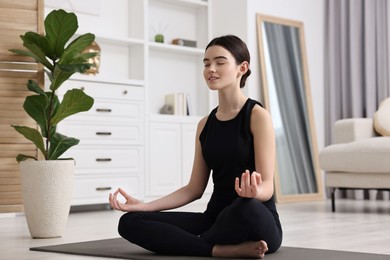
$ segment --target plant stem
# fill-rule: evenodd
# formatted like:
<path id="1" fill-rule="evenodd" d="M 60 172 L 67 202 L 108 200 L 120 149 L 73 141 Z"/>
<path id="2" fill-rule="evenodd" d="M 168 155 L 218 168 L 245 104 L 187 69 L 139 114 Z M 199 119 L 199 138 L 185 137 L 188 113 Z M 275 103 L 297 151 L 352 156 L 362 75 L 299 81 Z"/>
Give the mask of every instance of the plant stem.
<path id="1" fill-rule="evenodd" d="M 49 105 L 49 110 L 47 124 L 47 130 L 46 147 L 46 151 L 45 160 L 47 160 L 49 155 L 49 148 L 51 137 L 51 127 L 52 129 L 51 119 L 53 112 L 55 94 L 55 90 L 52 90 L 52 94 L 50 98 Z M 54 78 L 54 71 L 56 64 L 55 60 L 54 62 L 53 60 L 53 68 L 52 75 Z"/>

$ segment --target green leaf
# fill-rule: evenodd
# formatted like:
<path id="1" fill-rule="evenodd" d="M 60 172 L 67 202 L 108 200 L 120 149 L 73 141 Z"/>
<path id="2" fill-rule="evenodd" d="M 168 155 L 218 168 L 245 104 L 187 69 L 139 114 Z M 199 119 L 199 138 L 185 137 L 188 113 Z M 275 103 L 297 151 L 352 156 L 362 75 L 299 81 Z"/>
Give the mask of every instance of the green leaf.
<path id="1" fill-rule="evenodd" d="M 80 89 L 71 89 L 66 92 L 62 101 L 56 113 L 53 117 L 51 122 L 54 126 L 64 119 L 69 116 L 80 112 L 87 111 L 93 106 L 94 99 L 86 94 Z"/>
<path id="2" fill-rule="evenodd" d="M 38 124 L 41 130 L 44 137 L 47 137 L 47 133 L 48 127 L 47 123 L 49 116 L 48 110 L 49 108 L 49 100 L 46 95 L 32 95 L 34 96 L 30 96 L 26 97 L 23 107 L 30 117 L 34 119 Z"/>
<path id="3" fill-rule="evenodd" d="M 31 57 L 36 61 L 41 63 L 50 70 L 53 70 L 54 68 L 52 64 L 45 58 L 44 58 L 41 56 L 45 54 L 40 53 L 36 54 L 33 52 L 35 51 L 38 52 L 40 52 L 39 51 L 36 46 L 31 46 L 32 49 L 34 49 L 34 51 L 20 50 L 18 49 L 10 49 L 9 51 L 13 52 L 19 55 Z"/>
<path id="4" fill-rule="evenodd" d="M 67 47 L 64 51 L 58 63 L 63 64 L 67 64 L 74 63 L 74 58 L 78 55 L 88 46 L 93 42 L 95 38 L 94 34 L 88 33 L 78 37 L 67 46 Z M 96 54 L 91 57 L 98 55 Z M 83 63 L 87 60 L 85 59 Z"/>
<path id="5" fill-rule="evenodd" d="M 38 62 L 44 63 L 47 62 L 46 56 L 52 59 L 53 60 L 55 60 L 55 57 L 53 57 L 53 51 L 50 46 L 46 38 L 46 37 L 43 36 L 34 32 L 30 31 L 21 36 L 22 39 L 25 47 L 32 51 L 42 59 Z M 32 45 L 30 46 L 35 46 L 39 49 L 38 53 L 35 49 L 32 49 L 28 46 Z M 44 56 L 41 54 L 43 52 Z"/>
<path id="6" fill-rule="evenodd" d="M 16 158 L 17 162 L 26 161 L 24 160 L 30 159 L 39 160 L 35 157 L 22 154 L 19 154 Z"/>
<path id="7" fill-rule="evenodd" d="M 38 130 L 29 127 L 23 126 L 21 126 L 11 125 L 15 130 L 21 134 L 27 139 L 33 142 L 36 146 L 45 156 L 46 159 L 46 153 L 42 136 L 41 135 Z"/>
<path id="8" fill-rule="evenodd" d="M 56 90 L 67 80 L 76 72 L 74 71 L 66 71 L 62 70 L 58 64 L 55 67 L 52 78 L 52 83 L 50 86 L 50 90 L 54 91 Z"/>
<path id="9" fill-rule="evenodd" d="M 75 33 L 78 27 L 78 23 L 76 15 L 73 13 L 68 13 L 61 9 L 59 10 L 54 10 L 48 14 L 44 22 L 45 26 L 46 34 L 46 38 L 54 53 L 57 58 L 61 57 L 65 49 L 65 45 Z"/>
<path id="10" fill-rule="evenodd" d="M 49 101 L 53 93 L 50 92 L 46 92 L 45 95 L 35 95 L 26 97 L 23 107 L 28 114 L 32 118 L 36 121 L 40 128 L 42 133 L 42 136 L 48 138 L 48 130 L 49 126 L 48 126 L 50 115 L 54 115 L 58 109 L 59 105 L 59 101 L 57 96 L 54 97 L 52 108 L 51 109 L 49 105 Z M 55 126 L 52 126 L 50 132 L 52 135 L 55 131 Z"/>
<path id="11" fill-rule="evenodd" d="M 74 73 L 78 72 L 82 73 L 89 69 L 93 66 L 93 64 L 87 63 L 80 63 L 78 64 L 58 64 L 56 65 L 60 67 L 61 71 L 62 70 L 65 72 Z"/>
<path id="12" fill-rule="evenodd" d="M 37 94 L 46 96 L 46 94 L 43 89 L 39 87 L 39 86 L 36 82 L 32 80 L 28 80 L 27 86 L 28 90 L 32 91 Z"/>
<path id="13" fill-rule="evenodd" d="M 71 137 L 68 137 L 59 133 L 57 133 L 51 138 L 50 143 L 50 145 L 48 153 L 48 160 L 56 160 L 66 151 L 71 147 L 77 145 L 79 142 L 79 140 Z"/>

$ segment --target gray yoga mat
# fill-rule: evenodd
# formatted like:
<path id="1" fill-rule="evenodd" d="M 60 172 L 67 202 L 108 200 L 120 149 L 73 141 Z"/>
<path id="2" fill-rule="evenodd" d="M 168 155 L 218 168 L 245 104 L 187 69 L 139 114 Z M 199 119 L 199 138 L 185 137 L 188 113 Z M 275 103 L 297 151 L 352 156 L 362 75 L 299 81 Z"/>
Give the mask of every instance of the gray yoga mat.
<path id="1" fill-rule="evenodd" d="M 113 258 L 120 259 L 143 260 L 166 260 L 170 259 L 183 260 L 198 260 L 215 259 L 217 258 L 205 257 L 171 256 L 167 256 L 155 254 L 128 242 L 122 238 L 114 238 L 112 239 L 108 239 L 75 243 L 48 246 L 34 247 L 29 249 L 33 251 L 37 251 L 68 254 L 89 256 Z M 315 249 L 288 247 L 282 247 L 275 253 L 266 255 L 265 259 L 274 260 L 331 260 L 335 259 L 346 260 L 390 260 L 390 255 L 386 255 L 362 253 L 342 251 Z"/>

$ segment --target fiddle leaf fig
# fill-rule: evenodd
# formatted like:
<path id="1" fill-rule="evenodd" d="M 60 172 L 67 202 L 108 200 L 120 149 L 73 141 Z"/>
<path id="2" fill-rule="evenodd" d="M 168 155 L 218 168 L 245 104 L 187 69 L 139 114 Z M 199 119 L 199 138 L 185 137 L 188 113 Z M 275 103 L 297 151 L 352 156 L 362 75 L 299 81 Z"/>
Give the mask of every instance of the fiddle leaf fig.
<path id="1" fill-rule="evenodd" d="M 79 142 L 79 140 L 71 137 L 68 137 L 57 132 L 54 136 L 53 134 L 48 152 L 48 160 L 56 160 L 66 151 L 71 147 L 77 145 Z"/>
<path id="2" fill-rule="evenodd" d="M 51 120 L 51 124 L 56 125 L 61 121 L 67 117 L 74 114 L 84 111 L 88 111 L 92 106 L 94 102 L 94 100 L 89 96 L 85 94 L 82 90 L 77 89 L 68 90 L 58 108 L 58 110 Z"/>
<path id="3" fill-rule="evenodd" d="M 61 10 L 55 10 L 48 14 L 44 22 L 45 26 L 46 34 L 46 38 L 49 44 L 48 52 L 53 59 L 59 59 L 62 55 L 65 49 L 65 45 L 71 38 L 76 32 L 78 28 L 78 23 L 76 15 L 73 13 L 67 13 L 66 11 L 59 9 Z"/>
<path id="4" fill-rule="evenodd" d="M 40 133 L 35 129 L 28 127 L 24 126 L 20 126 L 12 125 L 16 131 L 23 135 L 25 138 L 33 142 L 42 153 L 46 156 L 46 153 L 44 144 L 43 139 Z"/>
<path id="5" fill-rule="evenodd" d="M 80 140 L 70 137 L 68 137 L 57 132 L 57 124 L 64 119 L 76 113 L 87 111 L 92 107 L 94 102 L 93 98 L 89 96 L 79 89 L 73 89 L 69 90 L 65 93 L 61 102 L 56 94 L 56 90 L 75 73 L 81 72 L 82 73 L 91 68 L 92 64 L 88 63 L 88 59 L 95 57 L 98 53 L 83 52 L 83 50 L 93 42 L 95 38 L 94 34 L 89 33 L 76 37 L 74 35 L 78 28 L 77 16 L 73 13 L 69 13 L 61 9 L 50 12 L 47 16 L 44 22 L 45 30 L 46 35 L 41 35 L 34 32 L 27 32 L 21 36 L 24 47 L 28 50 L 10 49 L 10 51 L 20 55 L 31 57 L 37 62 L 42 64 L 51 84 L 46 92 L 33 80 L 27 81 L 27 89 L 35 94 L 26 97 L 23 107 L 29 116 L 36 121 L 40 130 L 25 126 L 13 126 L 17 132 L 21 134 L 27 139 L 34 143 L 44 156 L 45 160 L 57 160 L 66 151 L 71 147 L 78 144 Z M 38 158 L 22 154 L 17 156 L 17 162 L 31 158 L 36 159 Z M 74 38 L 69 44 L 67 43 Z"/>
<path id="6" fill-rule="evenodd" d="M 43 89 L 39 87 L 39 86 L 36 82 L 32 80 L 28 80 L 27 86 L 28 90 L 29 90 L 38 94 L 39 94 L 43 95 L 47 97 L 46 94 Z"/>

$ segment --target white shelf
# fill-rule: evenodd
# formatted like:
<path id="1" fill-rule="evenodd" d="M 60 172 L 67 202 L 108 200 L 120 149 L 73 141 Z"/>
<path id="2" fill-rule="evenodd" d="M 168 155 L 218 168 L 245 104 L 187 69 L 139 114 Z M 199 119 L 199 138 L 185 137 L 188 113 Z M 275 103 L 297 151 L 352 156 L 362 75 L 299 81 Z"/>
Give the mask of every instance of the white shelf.
<path id="1" fill-rule="evenodd" d="M 202 118 L 201 116 L 179 116 L 175 115 L 157 114 L 150 114 L 149 117 L 150 121 L 154 122 L 177 123 L 195 123 L 199 122 Z"/>
<path id="2" fill-rule="evenodd" d="M 164 43 L 149 42 L 148 44 L 150 48 L 154 50 L 169 51 L 177 53 L 196 54 L 194 55 L 204 54 L 204 49 L 203 49 L 192 47 L 183 46 L 170 44 Z"/>
<path id="3" fill-rule="evenodd" d="M 198 0 L 152 0 L 154 1 L 169 2 L 175 4 L 185 5 L 199 7 L 207 7 L 208 5 L 208 1 Z"/>
<path id="4" fill-rule="evenodd" d="M 142 39 L 133 38 L 129 37 L 120 37 L 116 36 L 99 34 L 95 34 L 95 39 L 99 44 L 100 42 L 105 43 L 119 45 L 131 46 L 132 45 L 142 45 L 144 44 L 144 40 Z M 79 36 L 84 34 L 83 32 L 80 32 L 76 33 L 76 36 Z"/>
<path id="5" fill-rule="evenodd" d="M 142 80 L 120 79 L 104 77 L 99 76 L 99 75 L 94 76 L 92 75 L 88 75 L 76 74 L 71 77 L 71 80 L 75 80 L 93 82 L 98 82 L 115 84 L 128 85 L 143 87 L 144 87 L 145 83 L 143 80 Z"/>

